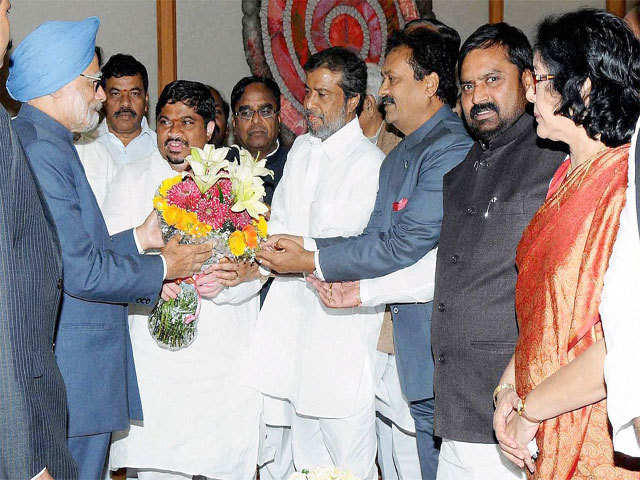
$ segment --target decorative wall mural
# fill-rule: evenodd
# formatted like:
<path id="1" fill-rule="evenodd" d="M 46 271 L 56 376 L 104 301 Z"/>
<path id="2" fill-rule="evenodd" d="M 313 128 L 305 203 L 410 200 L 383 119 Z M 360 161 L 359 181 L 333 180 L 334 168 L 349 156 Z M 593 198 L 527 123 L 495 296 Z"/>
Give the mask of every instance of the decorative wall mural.
<path id="1" fill-rule="evenodd" d="M 306 131 L 306 126 L 302 112 L 302 101 L 304 97 L 304 72 L 302 67 L 311 54 L 332 46 L 347 46 L 355 49 L 365 61 L 382 64 L 387 38 L 392 31 L 403 27 L 407 21 L 431 13 L 431 0 L 243 0 L 243 32 L 245 56 L 253 74 L 271 77 L 278 83 L 282 92 L 281 115 L 284 129 L 283 136 L 286 141 Z"/>

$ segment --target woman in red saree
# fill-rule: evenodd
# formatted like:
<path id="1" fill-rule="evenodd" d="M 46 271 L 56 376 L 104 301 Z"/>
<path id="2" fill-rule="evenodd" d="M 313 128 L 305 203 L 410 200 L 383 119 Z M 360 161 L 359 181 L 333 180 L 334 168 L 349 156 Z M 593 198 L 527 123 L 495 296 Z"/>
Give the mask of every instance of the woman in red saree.
<path id="1" fill-rule="evenodd" d="M 640 108 L 640 45 L 621 19 L 602 11 L 581 10 L 543 21 L 539 28 L 534 58 L 535 82 L 526 95 L 534 105 L 538 136 L 567 144 L 571 153 L 552 180 L 547 199 L 524 232 L 517 250 L 516 261 L 519 274 L 516 289 L 516 309 L 520 333 L 515 353 L 497 388 L 497 403 L 494 426 L 502 450 L 509 459 L 528 469 L 530 478 L 550 480 L 587 479 L 640 479 L 640 473 L 615 465 L 612 441 L 608 429 L 603 372 L 605 349 L 598 310 L 603 282 L 625 199 L 629 143 Z M 534 437 L 539 454 L 535 462 L 527 445 Z"/>

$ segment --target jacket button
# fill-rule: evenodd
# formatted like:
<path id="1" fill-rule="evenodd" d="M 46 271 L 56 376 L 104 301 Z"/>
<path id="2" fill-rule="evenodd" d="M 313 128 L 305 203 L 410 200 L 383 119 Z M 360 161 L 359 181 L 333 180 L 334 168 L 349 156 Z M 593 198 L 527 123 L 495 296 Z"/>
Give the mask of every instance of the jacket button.
<path id="1" fill-rule="evenodd" d="M 57 283 L 57 288 L 60 290 L 64 289 L 63 288 L 63 280 L 62 278 L 58 278 Z"/>
<path id="2" fill-rule="evenodd" d="M 468 206 L 466 210 L 466 214 L 471 216 L 475 215 L 476 211 L 475 207 L 471 206 Z"/>
<path id="3" fill-rule="evenodd" d="M 440 312 L 445 312 L 446 308 L 444 303 L 439 303 L 437 306 L 437 310 Z"/>
<path id="4" fill-rule="evenodd" d="M 458 262 L 459 256 L 455 254 L 454 254 L 450 256 L 450 263 L 455 264 Z"/>
<path id="5" fill-rule="evenodd" d="M 445 358 L 444 354 L 439 354 L 437 358 L 437 359 L 439 363 L 443 363 L 445 362 Z"/>
<path id="6" fill-rule="evenodd" d="M 392 313 L 397 314 L 399 313 L 399 309 L 397 307 L 393 307 L 392 312 Z"/>

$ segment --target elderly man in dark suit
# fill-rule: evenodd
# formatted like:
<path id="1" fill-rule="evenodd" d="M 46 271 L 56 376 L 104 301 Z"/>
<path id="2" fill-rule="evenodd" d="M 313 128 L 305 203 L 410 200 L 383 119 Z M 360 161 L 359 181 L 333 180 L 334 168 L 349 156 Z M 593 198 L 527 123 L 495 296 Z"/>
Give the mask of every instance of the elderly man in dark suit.
<path id="1" fill-rule="evenodd" d="M 0 106 L 0 169 L 5 177 L 4 185 L 0 192 L 0 415 L 0 479 L 29 479 L 36 476 L 40 479 L 77 479 L 77 467 L 66 445 L 67 411 L 65 387 L 53 354 L 53 341 L 62 283 L 62 258 L 54 223 L 30 166 L 10 125 L 9 114 Z M 0 64 L 4 57 L 9 41 L 8 0 L 1 0 L 0 5 Z"/>
<path id="2" fill-rule="evenodd" d="M 95 51 L 95 37 L 100 22 L 95 16 L 79 22 L 46 22 L 26 37 L 13 54 L 7 89 L 12 97 L 24 103 L 13 125 L 41 187 L 53 218 L 60 242 L 64 270 L 62 302 L 56 338 L 55 355 L 65 382 L 69 404 L 68 446 L 78 465 L 80 479 L 99 479 L 104 465 L 111 432 L 127 428 L 131 419 L 142 419 L 142 408 L 139 396 L 128 328 L 126 303 L 153 304 L 159 295 L 163 280 L 191 276 L 210 255 L 211 246 L 178 245 L 176 237 L 164 246 L 156 214 L 152 213 L 142 225 L 110 237 L 73 143 L 73 133 L 88 131 L 97 125 L 99 109 L 105 98 Z M 161 255 L 141 255 L 145 250 L 160 248 Z"/>
<path id="3" fill-rule="evenodd" d="M 304 239 L 304 246 L 300 237 L 274 237 L 271 243 L 278 249 L 272 252 L 265 250 L 258 255 L 264 265 L 280 273 L 297 272 L 316 272 L 316 276 L 329 282 L 356 281 L 349 283 L 329 284 L 313 281 L 328 307 L 339 307 L 391 303 L 398 371 L 403 392 L 410 402 L 410 409 L 415 422 L 419 455 L 423 479 L 435 480 L 438 452 L 433 436 L 433 363 L 430 349 L 431 299 L 427 292 L 407 296 L 398 291 L 396 298 L 389 298 L 389 289 L 381 295 L 372 294 L 382 289 L 379 278 L 414 265 L 428 255 L 438 244 L 442 214 L 442 176 L 464 159 L 472 143 L 461 122 L 448 105 L 455 103 L 456 92 L 453 62 L 446 57 L 447 45 L 439 34 L 423 28 L 409 33 L 397 33 L 388 41 L 389 48 L 382 71 L 384 80 L 380 90 L 381 102 L 385 105 L 386 119 L 406 136 L 389 154 L 382 165 L 376 202 L 367 227 L 361 235 L 345 238 Z M 433 281 L 433 264 L 426 261 L 422 272 L 413 272 L 413 278 L 422 278 L 424 285 Z M 407 281 L 404 271 L 400 273 L 401 280 L 389 282 L 416 287 L 415 282 Z"/>

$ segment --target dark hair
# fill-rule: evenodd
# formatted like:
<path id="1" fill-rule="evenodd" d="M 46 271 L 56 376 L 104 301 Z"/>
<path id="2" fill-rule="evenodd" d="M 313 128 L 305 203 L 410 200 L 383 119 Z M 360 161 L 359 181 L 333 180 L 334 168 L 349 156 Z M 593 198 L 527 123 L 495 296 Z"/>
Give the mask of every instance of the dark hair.
<path id="1" fill-rule="evenodd" d="M 270 90 L 276 101 L 276 110 L 280 111 L 280 102 L 281 92 L 276 82 L 269 78 L 258 76 L 247 76 L 238 81 L 232 90 L 230 99 L 232 111 L 235 113 L 238 104 L 247 87 L 252 84 L 257 83 L 264 85 L 269 90 Z"/>
<path id="2" fill-rule="evenodd" d="M 209 85 L 207 87 L 210 89 L 211 93 L 215 92 L 220 98 L 222 103 L 222 107 L 225 118 L 225 121 L 228 121 L 229 117 L 230 109 L 229 105 L 224 99 L 218 89 Z M 215 106 L 215 98 L 214 100 L 214 108 Z"/>
<path id="3" fill-rule="evenodd" d="M 436 94 L 441 100 L 451 106 L 455 106 L 457 98 L 457 89 L 455 81 L 455 58 L 451 58 L 448 48 L 443 38 L 440 34 L 425 28 L 421 28 L 410 32 L 396 31 L 390 37 L 387 44 L 387 55 L 394 49 L 405 46 L 412 50 L 408 62 L 413 70 L 415 80 L 420 81 L 427 75 L 435 72 L 438 76 L 439 82 Z"/>
<path id="4" fill-rule="evenodd" d="M 550 80 L 552 86 L 562 97 L 556 112 L 583 126 L 591 139 L 599 138 L 607 147 L 614 147 L 629 142 L 640 112 L 640 44 L 624 21 L 615 15 L 599 10 L 584 9 L 559 16 L 546 18 L 538 27 L 536 49 L 545 65 L 554 78 Z M 591 83 L 591 90 L 588 96 L 588 104 L 583 100 L 582 89 L 587 78 Z"/>
<path id="5" fill-rule="evenodd" d="M 95 47 L 94 51 L 98 61 L 98 65 L 101 69 L 103 60 L 102 48 L 99 46 L 95 46 Z"/>
<path id="6" fill-rule="evenodd" d="M 343 74 L 339 84 L 345 96 L 345 101 L 359 94 L 359 100 L 356 109 L 357 116 L 361 113 L 366 93 L 367 75 L 366 64 L 358 55 L 351 50 L 343 47 L 332 47 L 316 53 L 311 56 L 304 65 L 304 69 L 307 74 L 321 67 L 327 68 L 334 73 L 339 72 Z"/>
<path id="7" fill-rule="evenodd" d="M 215 115 L 215 106 L 213 98 L 208 87 L 202 83 L 184 80 L 176 80 L 165 86 L 158 100 L 156 107 L 156 118 L 160 116 L 162 108 L 167 104 L 173 104 L 179 101 L 192 108 L 203 118 L 205 125 L 212 121 Z"/>
<path id="8" fill-rule="evenodd" d="M 459 33 L 453 28 L 434 18 L 423 17 L 409 21 L 404 27 L 405 33 L 408 29 L 421 28 L 434 29 L 441 35 L 447 46 L 448 51 L 454 62 L 458 55 L 458 51 L 460 47 L 461 39 Z"/>
<path id="9" fill-rule="evenodd" d="M 487 49 L 496 46 L 501 46 L 507 49 L 510 62 L 516 66 L 521 74 L 526 70 L 533 71 L 533 57 L 532 48 L 529 41 L 524 33 L 520 29 L 503 22 L 498 23 L 482 25 L 468 37 L 462 46 L 458 59 L 458 76 L 460 76 L 462 64 L 467 55 L 472 51 L 478 49 Z"/>
<path id="10" fill-rule="evenodd" d="M 144 65 L 130 55 L 119 53 L 110 57 L 109 59 L 102 69 L 102 86 L 105 87 L 107 79 L 114 77 L 119 78 L 125 76 L 133 76 L 140 74 L 145 92 L 148 92 L 148 74 Z"/>

